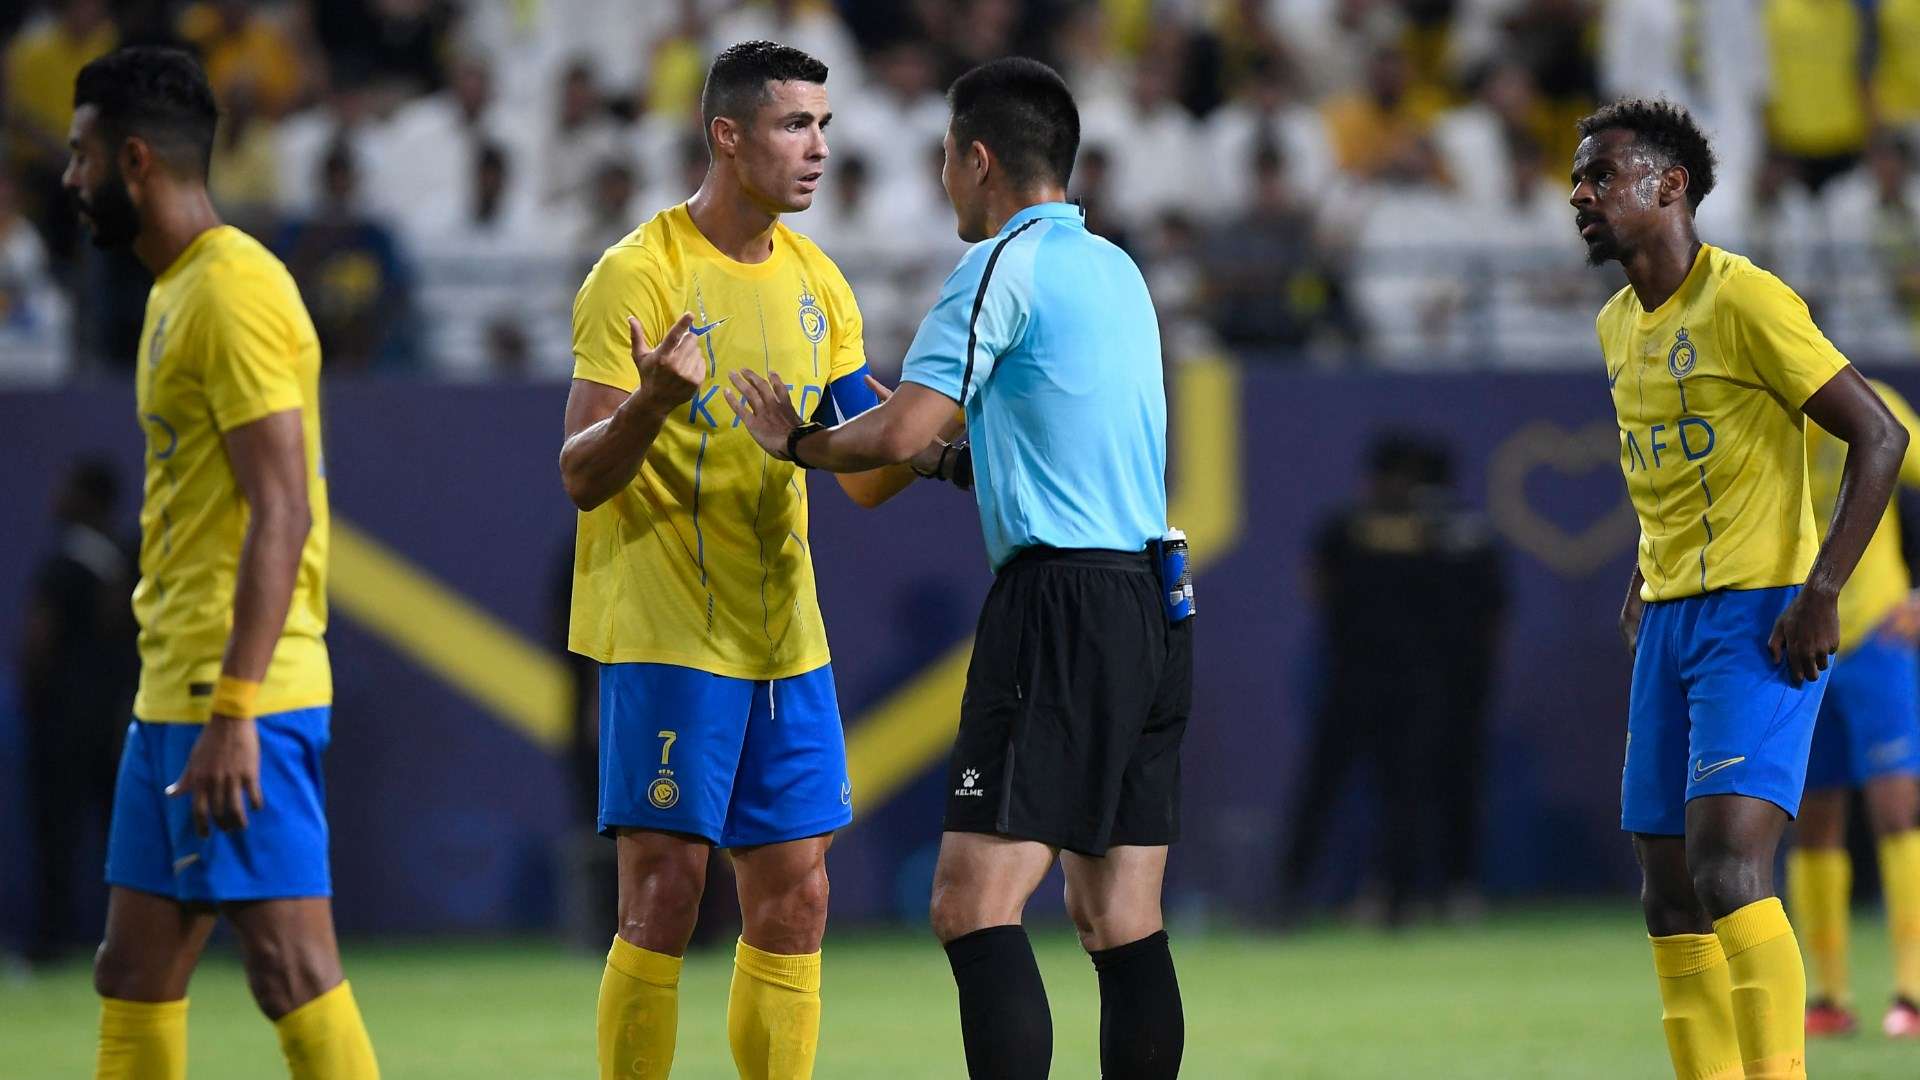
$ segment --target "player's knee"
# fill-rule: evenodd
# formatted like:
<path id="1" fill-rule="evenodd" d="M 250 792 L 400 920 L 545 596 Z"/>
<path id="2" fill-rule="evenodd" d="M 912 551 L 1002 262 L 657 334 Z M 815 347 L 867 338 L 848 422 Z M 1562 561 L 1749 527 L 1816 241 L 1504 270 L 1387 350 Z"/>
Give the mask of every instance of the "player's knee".
<path id="1" fill-rule="evenodd" d="M 824 866 L 817 866 L 774 887 L 743 896 L 743 919 L 746 937 L 757 947 L 779 953 L 803 954 L 817 951 L 826 926 L 830 887 Z"/>
<path id="2" fill-rule="evenodd" d="M 1696 934 L 1712 932 L 1711 920 L 1690 887 L 1684 888 L 1667 885 L 1649 877 L 1642 880 L 1641 900 L 1645 922 L 1650 935 L 1660 937 L 1682 934 Z"/>
<path id="3" fill-rule="evenodd" d="M 329 947 L 269 937 L 247 943 L 243 951 L 245 970 L 249 989 L 258 1007 L 269 1019 L 279 1019 L 341 982 L 338 959 Z"/>
<path id="4" fill-rule="evenodd" d="M 110 936 L 97 948 L 93 968 L 93 982 L 96 993 L 103 997 L 136 1001 L 169 1001 L 184 997 L 191 972 L 191 958 L 158 956 L 126 945 Z"/>
<path id="5" fill-rule="evenodd" d="M 618 897 L 619 936 L 642 948 L 679 954 L 690 937 L 705 887 L 706 848 L 692 848 L 685 852 L 664 853 L 632 867 L 622 867 Z"/>
<path id="6" fill-rule="evenodd" d="M 1711 919 L 1723 917 L 1771 894 L 1767 880 L 1770 876 L 1755 858 L 1743 851 L 1730 847 L 1708 847 L 1689 851 L 1689 866 L 1694 892 L 1700 905 Z"/>

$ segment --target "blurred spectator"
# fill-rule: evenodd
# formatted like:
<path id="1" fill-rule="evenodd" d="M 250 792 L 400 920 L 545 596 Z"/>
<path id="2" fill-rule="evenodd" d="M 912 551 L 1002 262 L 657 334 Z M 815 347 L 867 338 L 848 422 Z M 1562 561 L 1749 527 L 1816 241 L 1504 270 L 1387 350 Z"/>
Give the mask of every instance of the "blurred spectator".
<path id="1" fill-rule="evenodd" d="M 1769 140 L 1774 152 L 1792 164 L 1802 182 L 1816 194 L 1831 180 L 1855 167 L 1867 140 L 1869 123 L 1865 81 L 1861 63 L 1865 41 L 1861 12 L 1854 0 L 1766 0 L 1765 21 L 1771 78 L 1767 114 Z"/>
<path id="2" fill-rule="evenodd" d="M 1877 121 L 1900 131 L 1912 147 L 1920 138 L 1920 0 L 1880 0 L 1877 4 L 1876 49 L 1872 85 L 1873 104 Z"/>
<path id="3" fill-rule="evenodd" d="M 1482 204 L 1501 205 L 1508 201 L 1512 168 L 1508 147 L 1518 142 L 1534 144 L 1533 162 L 1544 180 L 1546 165 L 1537 143 L 1547 117 L 1528 68 L 1515 62 L 1502 62 L 1482 71 L 1474 82 L 1474 100 L 1441 115 L 1434 127 L 1434 138 L 1448 173 L 1469 199 Z"/>
<path id="4" fill-rule="evenodd" d="M 7 46 L 0 68 L 4 68 L 4 103 L 8 151 L 13 169 L 22 182 L 21 199 L 26 217 L 44 230 L 49 246 L 63 258 L 77 247 L 79 234 L 59 182 L 64 167 L 75 76 L 88 61 L 113 49 L 118 41 L 118 32 L 109 20 L 106 0 L 64 0 L 43 15 L 26 23 Z"/>
<path id="5" fill-rule="evenodd" d="M 322 162 L 322 204 L 312 217 L 293 220 L 282 227 L 272 246 L 295 277 L 319 335 L 328 373 L 369 369 L 404 370 L 416 365 L 411 322 L 411 273 L 390 230 L 360 210 L 358 167 L 351 148 L 337 143 Z"/>
<path id="6" fill-rule="evenodd" d="M 1753 180 L 1745 224 L 1741 237 L 1743 253 L 1784 280 L 1815 308 L 1824 307 L 1828 283 L 1820 276 L 1826 229 L 1815 199 L 1803 184 L 1793 163 L 1778 155 L 1769 155 Z"/>
<path id="7" fill-rule="evenodd" d="M 1474 226 L 1471 204 L 1449 185 L 1430 139 L 1417 138 L 1401 143 L 1397 153 L 1377 166 L 1377 182 L 1353 193 L 1360 214 L 1354 240 L 1354 282 L 1357 307 L 1376 362 L 1398 366 L 1458 363 L 1481 348 L 1467 336 L 1472 329 L 1464 317 L 1469 305 L 1484 295 L 1489 283 L 1484 259 L 1462 273 L 1463 258 L 1488 251 Z"/>
<path id="8" fill-rule="evenodd" d="M 579 272 L 573 276 L 582 278 L 607 248 L 618 242 L 661 207 L 642 206 L 640 200 L 641 185 L 632 162 L 610 156 L 599 163 L 589 187 L 589 195 L 563 222 L 564 242 Z"/>
<path id="9" fill-rule="evenodd" d="M 1438 878 L 1464 899 L 1476 890 L 1479 784 L 1486 705 L 1503 596 L 1489 528 L 1480 515 L 1462 506 L 1450 490 L 1449 452 L 1410 436 L 1392 433 L 1375 439 L 1368 452 L 1367 484 L 1353 504 L 1337 511 L 1319 528 L 1312 555 L 1311 588 L 1325 638 L 1324 684 L 1283 873 L 1283 901 L 1298 915 L 1348 785 L 1360 768 L 1370 765 L 1387 920 L 1396 926 L 1413 916 L 1413 905 Z M 1422 866 L 1436 856 L 1447 861 L 1443 867 Z"/>
<path id="10" fill-rule="evenodd" d="M 1594 316 L 1614 287 L 1612 279 L 1587 268 L 1563 182 L 1549 180 L 1542 148 L 1527 135 L 1510 136 L 1499 156 L 1506 164 L 1506 175 L 1466 185 L 1472 193 L 1493 196 L 1476 200 L 1472 231 L 1479 241 L 1478 257 L 1467 260 L 1463 269 L 1478 283 L 1478 307 L 1467 312 L 1468 348 L 1489 340 L 1503 343 L 1494 363 L 1518 366 L 1583 366 L 1589 363 Z"/>
<path id="11" fill-rule="evenodd" d="M 370 176 L 376 207 L 393 218 L 411 242 L 449 227 L 450 219 L 472 220 L 471 210 L 485 205 L 489 223 L 496 213 L 516 212 L 534 203 L 528 169 L 522 167 L 515 186 L 508 186 L 507 156 L 524 163 L 535 156 L 522 148 L 535 129 L 494 94 L 490 62 L 474 54 L 455 62 L 448 90 L 412 102 L 395 114 L 385 134 L 389 152 Z M 502 165 L 496 174 L 472 167 L 488 147 L 495 148 Z M 498 178 L 503 187 L 496 191 L 482 191 L 474 185 L 479 178 Z"/>
<path id="12" fill-rule="evenodd" d="M 1179 210 L 1168 210 L 1153 224 L 1141 268 L 1154 301 L 1164 352 L 1175 357 L 1193 356 L 1209 349 L 1215 339 L 1205 323 L 1205 272 L 1203 267 L 1200 230 L 1191 216 Z"/>
<path id="13" fill-rule="evenodd" d="M 60 532 L 57 548 L 36 569 L 25 613 L 21 662 L 24 713 L 27 725 L 27 768 L 36 868 L 27 875 L 34 888 L 34 930 L 28 958 L 49 961 L 72 947 L 96 940 L 106 887 L 99 879 L 121 735 L 129 721 L 137 676 L 136 631 L 130 600 L 136 574 L 134 557 L 112 535 L 119 482 L 110 464 L 88 458 L 74 463 L 60 481 L 53 510 Z"/>
<path id="14" fill-rule="evenodd" d="M 524 374 L 532 368 L 552 374 L 565 370 L 569 339 L 570 297 L 579 284 L 562 235 L 536 224 L 536 217 L 510 199 L 515 163 L 506 146 L 483 141 L 464 155 L 469 175 L 460 186 L 468 193 L 434 224 L 424 226 L 419 244 L 420 306 L 425 341 L 433 364 L 442 374 L 465 378 Z"/>
<path id="15" fill-rule="evenodd" d="M 1114 211 L 1112 154 L 1105 144 L 1083 141 L 1071 180 L 1073 196 L 1085 209 L 1087 229 L 1130 252 L 1134 250 L 1130 228 Z"/>
<path id="16" fill-rule="evenodd" d="M 376 116 L 376 95 L 364 85 L 338 82 L 330 88 L 320 104 L 282 120 L 275 131 L 279 168 L 276 184 L 280 209 L 297 213 L 315 212 L 322 200 L 323 159 L 337 146 L 344 146 L 357 162 L 379 163 L 389 158 L 391 142 Z M 369 168 L 370 180 L 379 171 Z M 213 184 L 221 182 L 216 172 Z"/>
<path id="17" fill-rule="evenodd" d="M 178 35 L 199 52 L 210 82 L 223 108 L 230 108 L 230 99 L 235 87 L 245 86 L 253 106 L 273 119 L 295 107 L 308 90 L 308 75 L 303 57 L 291 33 L 275 19 L 274 12 L 246 0 L 203 0 L 186 6 L 177 20 Z"/>
<path id="18" fill-rule="evenodd" d="M 1872 140 L 1862 168 L 1831 183 L 1827 193 L 1827 222 L 1833 240 L 1863 254 L 1865 258 L 1834 258 L 1826 268 L 1851 310 L 1840 312 L 1844 332 L 1866 338 L 1858 347 L 1880 354 L 1901 354 L 1920 346 L 1920 173 L 1916 172 L 1912 142 L 1888 132 Z"/>
<path id="19" fill-rule="evenodd" d="M 245 77 L 236 77 L 225 89 L 210 167 L 209 190 L 224 219 L 251 232 L 265 228 L 279 203 L 280 143 L 274 121 L 257 109 L 254 87 Z"/>
<path id="20" fill-rule="evenodd" d="M 1443 105 L 1438 95 L 1429 88 L 1412 85 L 1412 69 L 1405 50 L 1397 44 L 1377 47 L 1366 65 L 1366 85 L 1361 89 L 1332 99 L 1323 106 L 1323 118 L 1333 150 L 1334 159 L 1339 168 L 1360 179 L 1374 179 L 1403 158 L 1428 131 Z"/>
<path id="21" fill-rule="evenodd" d="M 924 42 L 904 41 L 885 46 L 870 67 L 872 78 L 866 85 L 830 83 L 829 95 L 835 106 L 835 120 L 828 136 L 837 153 L 841 145 L 862 155 L 871 164 L 870 179 L 878 185 L 918 183 L 926 145 L 942 141 L 948 123 L 948 107 L 936 84 L 936 60 Z"/>
<path id="22" fill-rule="evenodd" d="M 645 110 L 648 114 L 676 119 L 697 114 L 707 67 L 711 56 L 730 42 L 714 46 L 713 53 L 708 50 L 708 25 L 698 0 L 679 0 L 677 7 L 679 17 L 674 26 L 656 38 L 651 49 L 643 98 Z"/>
<path id="23" fill-rule="evenodd" d="M 1353 336 L 1354 326 L 1346 304 L 1345 285 L 1319 247 L 1315 222 L 1309 205 L 1292 182 L 1279 149 L 1270 143 L 1256 147 L 1251 168 L 1254 195 L 1251 207 L 1240 216 L 1229 219 L 1216 228 L 1204 250 L 1205 289 L 1213 324 L 1226 345 L 1298 356 L 1321 336 Z"/>
<path id="24" fill-rule="evenodd" d="M 1194 168 L 1204 149 L 1195 120 L 1174 98 L 1175 74 L 1170 63 L 1164 60 L 1138 65 L 1130 95 L 1124 101 L 1081 101 L 1082 141 L 1103 144 L 1123 155 L 1126 165 L 1106 191 L 1107 211 L 1131 228 L 1145 226 L 1170 209 L 1190 213 L 1210 200 L 1206 171 Z"/>
<path id="25" fill-rule="evenodd" d="M 0 170 L 0 385 L 27 383 L 52 383 L 66 374 L 71 358 L 69 335 L 70 307 L 51 272 L 47 251 L 33 225 L 20 214 L 13 179 Z"/>
<path id="26" fill-rule="evenodd" d="M 1262 147 L 1275 149 L 1293 195 L 1310 200 L 1332 182 L 1334 171 L 1332 151 L 1320 113 L 1299 99 L 1292 82 L 1293 74 L 1277 60 L 1254 64 L 1234 101 L 1213 112 L 1206 121 L 1206 137 L 1216 173 L 1213 179 L 1214 217 L 1225 218 L 1247 213 L 1256 196 L 1257 156 Z"/>
<path id="27" fill-rule="evenodd" d="M 437 91 L 445 81 L 441 61 L 447 42 L 446 37 L 459 12 L 452 0 L 325 0 L 309 5 L 316 35 L 327 57 L 332 82 L 336 85 L 366 85 L 389 86 L 411 95 Z M 488 5 L 482 7 L 516 7 L 520 5 Z"/>
<path id="28" fill-rule="evenodd" d="M 546 134 L 545 147 L 540 157 L 539 202 L 544 210 L 579 206 L 584 203 L 603 163 L 619 152 L 624 133 L 613 120 L 595 84 L 593 72 L 584 60 L 575 60 L 563 73 L 557 120 Z"/>
<path id="29" fill-rule="evenodd" d="M 747 0 L 716 20 L 708 37 L 708 57 L 734 43 L 755 40 L 771 40 L 800 49 L 829 66 L 830 77 L 844 87 L 857 85 L 863 76 L 858 46 L 832 4 L 822 0 Z"/>
<path id="30" fill-rule="evenodd" d="M 1125 95 L 1130 68 L 1125 57 L 1118 51 L 1107 6 L 1097 0 L 1081 0 L 1066 8 L 1051 43 L 1056 65 L 1080 102 L 1117 99 Z"/>
<path id="31" fill-rule="evenodd" d="M 1312 99 L 1337 97 L 1359 89 L 1362 76 L 1380 47 L 1401 44 L 1406 31 L 1406 18 L 1391 0 L 1268 0 L 1276 9 L 1281 33 L 1293 44 L 1293 56 L 1302 66 L 1306 86 Z"/>

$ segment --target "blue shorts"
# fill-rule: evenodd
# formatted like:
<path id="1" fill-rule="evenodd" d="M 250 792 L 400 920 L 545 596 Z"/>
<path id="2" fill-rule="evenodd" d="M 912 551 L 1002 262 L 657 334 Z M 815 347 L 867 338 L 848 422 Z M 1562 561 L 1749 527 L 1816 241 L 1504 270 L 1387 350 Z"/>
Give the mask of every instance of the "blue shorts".
<path id="1" fill-rule="evenodd" d="M 1753 590 L 1723 590 L 1695 597 L 1646 604 L 1632 674 L 1628 742 L 1622 790 L 1622 829 L 1633 833 L 1684 836 L 1686 803 L 1701 796 L 1733 794 L 1766 800 L 1795 815 L 1804 789 L 1809 750 L 1829 672 L 1796 687 L 1785 664 L 1772 661 L 1767 645 L 1775 622 L 1799 591 L 1798 586 Z"/>
<path id="2" fill-rule="evenodd" d="M 109 835 L 106 882 L 184 902 L 204 903 L 331 896 L 328 839 L 321 757 L 330 739 L 330 706 L 257 717 L 263 808 L 248 807 L 248 828 L 227 832 L 215 826 L 204 840 L 195 834 L 190 796 L 167 796 L 164 789 L 178 779 L 203 728 L 200 724 L 133 721 L 129 727 L 117 779 Z"/>
<path id="3" fill-rule="evenodd" d="M 698 835 L 724 848 L 783 842 L 832 832 L 849 824 L 852 816 L 844 737 L 830 664 L 794 677 L 770 681 L 741 680 L 674 665 L 625 663 L 600 668 L 600 833 L 608 836 L 625 827 Z"/>
<path id="4" fill-rule="evenodd" d="M 1835 661 L 1813 741 L 1807 779 L 1808 790 L 1858 786 L 1882 776 L 1920 774 L 1920 653 L 1913 644 L 1878 632 Z"/>

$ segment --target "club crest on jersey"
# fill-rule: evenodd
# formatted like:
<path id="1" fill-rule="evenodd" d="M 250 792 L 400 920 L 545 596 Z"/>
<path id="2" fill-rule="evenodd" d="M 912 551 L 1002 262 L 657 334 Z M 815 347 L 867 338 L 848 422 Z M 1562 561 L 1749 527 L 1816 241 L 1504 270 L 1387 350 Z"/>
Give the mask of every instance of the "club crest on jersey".
<path id="1" fill-rule="evenodd" d="M 816 298 L 804 286 L 799 298 L 798 316 L 802 332 L 811 343 L 818 344 L 823 340 L 828 330 L 828 324 L 825 312 L 817 305 Z"/>
<path id="2" fill-rule="evenodd" d="M 1667 361 L 1670 374 L 1677 380 L 1685 378 L 1694 370 L 1697 360 L 1697 351 L 1690 339 L 1687 329 L 1683 327 L 1677 330 L 1675 344 L 1670 348 Z"/>

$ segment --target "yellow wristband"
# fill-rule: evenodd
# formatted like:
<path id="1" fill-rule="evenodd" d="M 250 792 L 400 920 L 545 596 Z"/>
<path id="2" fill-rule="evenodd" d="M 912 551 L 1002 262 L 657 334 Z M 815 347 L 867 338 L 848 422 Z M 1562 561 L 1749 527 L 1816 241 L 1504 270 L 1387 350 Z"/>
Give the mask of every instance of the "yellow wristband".
<path id="1" fill-rule="evenodd" d="M 261 682 L 238 679 L 222 674 L 216 682 L 211 703 L 211 712 L 216 715 L 242 719 L 253 719 L 255 699 L 261 687 Z"/>

